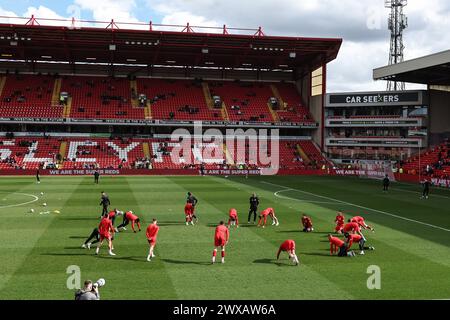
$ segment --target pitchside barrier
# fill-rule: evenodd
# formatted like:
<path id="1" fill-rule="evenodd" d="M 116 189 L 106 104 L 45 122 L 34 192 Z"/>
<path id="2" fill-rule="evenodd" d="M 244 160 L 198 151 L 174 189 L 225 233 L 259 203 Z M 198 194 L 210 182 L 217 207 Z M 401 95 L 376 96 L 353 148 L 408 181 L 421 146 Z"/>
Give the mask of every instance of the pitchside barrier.
<path id="1" fill-rule="evenodd" d="M 170 169 L 155 169 L 151 170 L 145 169 L 98 169 L 101 176 L 124 176 L 128 175 L 145 176 L 156 176 L 160 175 L 175 176 L 196 176 L 200 175 L 200 170 Z M 368 172 L 364 170 L 347 169 L 329 170 L 296 170 L 280 169 L 277 174 L 282 176 L 293 175 L 326 176 L 353 176 L 357 177 L 366 176 L 374 176 L 378 178 L 384 177 L 385 172 Z M 261 170 L 245 170 L 231 169 L 229 170 L 220 169 L 216 170 L 205 170 L 204 174 L 208 176 L 256 176 L 261 175 Z M 86 176 L 93 175 L 96 170 L 76 169 L 65 169 L 61 170 L 41 170 L 39 175 L 46 176 Z M 36 170 L 5 169 L 0 171 L 0 176 L 35 176 Z M 414 175 L 395 173 L 395 180 L 400 182 L 419 183 L 420 179 L 418 175 Z M 431 178 L 433 185 L 446 188 L 450 188 L 450 179 Z"/>

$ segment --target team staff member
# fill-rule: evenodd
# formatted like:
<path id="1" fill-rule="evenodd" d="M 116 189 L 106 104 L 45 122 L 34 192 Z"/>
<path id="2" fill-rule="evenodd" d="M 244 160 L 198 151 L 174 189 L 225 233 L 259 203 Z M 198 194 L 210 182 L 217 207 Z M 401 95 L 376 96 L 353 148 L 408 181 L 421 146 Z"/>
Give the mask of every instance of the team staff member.
<path id="1" fill-rule="evenodd" d="M 253 223 L 257 222 L 256 221 L 257 212 L 259 204 L 259 198 L 255 195 L 257 194 L 253 193 L 249 200 L 250 204 L 250 207 L 248 217 L 248 223 L 250 223 L 251 217 L 252 213 L 253 215 Z"/>
<path id="2" fill-rule="evenodd" d="M 94 175 L 94 183 L 97 184 L 99 183 L 99 178 L 100 174 L 98 170 L 95 170 Z"/>
<path id="3" fill-rule="evenodd" d="M 388 175 L 386 174 L 384 179 L 383 180 L 383 192 L 387 192 L 390 184 L 390 181 Z"/>
<path id="4" fill-rule="evenodd" d="M 102 216 L 108 213 L 108 207 L 110 204 L 109 196 L 103 191 L 101 193 L 101 200 L 100 205 L 103 207 L 102 212 Z"/>

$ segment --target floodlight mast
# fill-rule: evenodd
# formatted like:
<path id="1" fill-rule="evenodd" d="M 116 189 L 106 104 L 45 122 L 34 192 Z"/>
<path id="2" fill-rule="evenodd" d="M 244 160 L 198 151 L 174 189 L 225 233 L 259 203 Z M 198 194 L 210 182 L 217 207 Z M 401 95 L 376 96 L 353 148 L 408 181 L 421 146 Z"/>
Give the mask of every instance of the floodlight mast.
<path id="1" fill-rule="evenodd" d="M 385 7 L 391 9 L 391 12 L 388 19 L 388 28 L 391 32 L 390 42 L 389 65 L 397 64 L 404 61 L 404 55 L 403 32 L 408 26 L 407 16 L 403 13 L 403 9 L 407 4 L 407 0 L 385 0 Z M 387 91 L 400 91 L 405 90 L 405 83 L 393 80 L 389 80 L 387 86 Z"/>

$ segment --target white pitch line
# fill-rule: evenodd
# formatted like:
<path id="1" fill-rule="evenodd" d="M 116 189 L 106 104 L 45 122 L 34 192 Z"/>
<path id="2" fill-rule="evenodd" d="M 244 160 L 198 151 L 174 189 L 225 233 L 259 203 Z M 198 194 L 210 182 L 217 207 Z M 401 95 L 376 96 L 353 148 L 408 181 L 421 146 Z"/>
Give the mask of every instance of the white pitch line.
<path id="1" fill-rule="evenodd" d="M 8 194 L 13 194 L 22 195 L 34 198 L 33 200 L 26 202 L 18 204 L 2 206 L 0 206 L 0 209 L 15 207 L 26 205 L 32 203 L 33 203 L 39 200 L 39 198 L 37 196 L 29 194 L 21 193 L 10 193 Z"/>
<path id="2" fill-rule="evenodd" d="M 262 181 L 262 183 L 282 188 L 294 190 L 305 194 L 311 195 L 322 198 L 334 201 L 339 202 L 343 204 L 349 205 L 363 209 L 368 210 L 382 214 L 390 216 L 407 221 L 416 223 L 438 229 L 443 231 L 450 232 L 450 229 L 448 229 L 430 224 L 415 220 L 404 217 L 387 212 L 370 208 L 355 204 L 325 196 L 319 195 L 305 191 L 297 189 L 289 188 L 285 186 L 280 185 L 271 183 L 270 182 Z"/>
<path id="3" fill-rule="evenodd" d="M 394 188 L 390 187 L 389 189 L 395 190 L 398 191 L 407 192 L 409 193 L 420 194 L 418 195 L 422 194 L 421 192 L 409 190 L 402 189 L 398 188 Z M 441 195 L 434 194 L 430 194 L 429 197 L 435 197 L 447 199 L 450 199 L 450 197 L 445 196 Z"/>
<path id="4" fill-rule="evenodd" d="M 279 193 L 289 191 L 294 189 L 285 189 L 283 190 L 282 190 L 275 192 L 274 193 L 275 196 L 282 199 L 286 199 L 301 202 L 315 203 L 322 204 L 338 204 L 338 202 L 333 202 L 317 201 L 301 199 L 298 199 L 285 196 L 279 195 Z"/>

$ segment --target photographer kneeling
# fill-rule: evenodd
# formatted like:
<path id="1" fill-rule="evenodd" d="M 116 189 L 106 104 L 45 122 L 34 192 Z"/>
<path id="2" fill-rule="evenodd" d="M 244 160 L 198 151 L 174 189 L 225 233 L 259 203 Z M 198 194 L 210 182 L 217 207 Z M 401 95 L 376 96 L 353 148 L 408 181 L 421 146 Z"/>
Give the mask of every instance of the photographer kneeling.
<path id="1" fill-rule="evenodd" d="M 86 280 L 84 283 L 84 288 L 82 289 L 77 290 L 75 294 L 75 300 L 100 300 L 100 295 L 98 289 L 101 285 L 102 284 L 99 284 L 100 280 L 93 284 L 91 280 Z"/>

